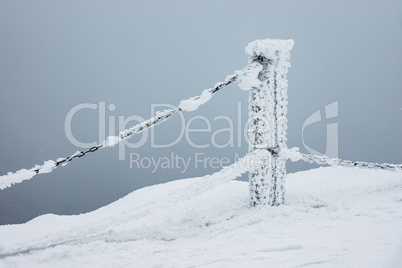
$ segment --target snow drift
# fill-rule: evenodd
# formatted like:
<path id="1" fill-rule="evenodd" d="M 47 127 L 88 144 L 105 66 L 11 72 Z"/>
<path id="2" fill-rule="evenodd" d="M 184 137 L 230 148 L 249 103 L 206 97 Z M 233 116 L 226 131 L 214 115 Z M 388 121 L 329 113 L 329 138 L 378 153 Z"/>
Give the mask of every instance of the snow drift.
<path id="1" fill-rule="evenodd" d="M 401 267 L 402 261 L 399 257 L 402 252 L 402 174 L 398 172 L 328 167 L 288 175 L 286 200 L 285 205 L 276 207 L 250 208 L 247 182 L 220 180 L 219 184 L 212 178 L 198 178 L 175 181 L 138 190 L 111 204 L 90 213 L 72 216 L 43 215 L 25 224 L 0 226 L 0 266 L 5 267 L 67 267 L 80 265 L 102 267 L 294 267 L 308 266 L 331 267 Z"/>

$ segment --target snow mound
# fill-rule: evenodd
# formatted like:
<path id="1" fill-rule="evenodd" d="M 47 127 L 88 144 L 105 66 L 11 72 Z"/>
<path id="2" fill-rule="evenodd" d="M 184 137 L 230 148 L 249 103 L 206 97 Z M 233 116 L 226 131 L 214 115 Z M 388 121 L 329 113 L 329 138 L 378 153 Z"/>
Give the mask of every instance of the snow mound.
<path id="1" fill-rule="evenodd" d="M 286 204 L 282 206 L 250 209 L 248 186 L 247 182 L 229 181 L 219 183 L 203 178 L 187 179 L 140 189 L 113 203 L 90 213 L 72 216 L 43 215 L 25 224 L 0 226 L 0 267 L 65 267 L 80 266 L 103 267 L 296 267 L 315 265 L 322 267 L 389 267 L 401 267 L 402 260 L 397 258 L 402 248 L 400 244 L 402 236 L 402 173 L 387 171 L 327 167 L 288 175 L 287 180 Z"/>

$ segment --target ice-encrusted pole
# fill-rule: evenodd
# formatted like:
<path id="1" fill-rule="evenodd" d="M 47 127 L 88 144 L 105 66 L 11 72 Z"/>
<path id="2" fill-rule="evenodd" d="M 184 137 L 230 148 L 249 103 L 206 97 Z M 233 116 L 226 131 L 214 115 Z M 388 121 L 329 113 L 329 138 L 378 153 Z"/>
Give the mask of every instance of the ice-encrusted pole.
<path id="1" fill-rule="evenodd" d="M 263 205 L 267 205 L 276 206 L 284 203 L 284 182 L 286 174 L 286 167 L 285 169 L 286 158 L 282 157 L 280 153 L 282 148 L 286 148 L 287 110 L 287 74 L 289 66 L 290 52 L 294 44 L 293 40 L 280 40 L 266 39 L 250 42 L 246 48 L 246 53 L 249 58 L 249 67 L 259 71 L 255 78 L 258 81 L 254 82 L 249 81 L 250 88 L 249 101 L 249 151 L 252 152 L 259 150 L 268 150 L 270 153 L 269 157 L 263 160 L 263 164 L 256 168 L 251 169 L 249 176 L 249 183 L 252 206 Z"/>

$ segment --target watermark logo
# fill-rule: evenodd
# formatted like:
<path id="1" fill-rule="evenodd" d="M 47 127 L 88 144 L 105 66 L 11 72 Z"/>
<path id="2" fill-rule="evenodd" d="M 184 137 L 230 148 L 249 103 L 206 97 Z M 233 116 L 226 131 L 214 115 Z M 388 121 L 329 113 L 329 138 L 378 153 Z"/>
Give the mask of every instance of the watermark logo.
<path id="1" fill-rule="evenodd" d="M 172 152 L 167 156 L 152 157 L 142 156 L 138 153 L 130 153 L 130 157 L 129 161 L 130 165 L 130 169 L 147 169 L 154 173 L 159 170 L 176 169 L 184 173 L 187 171 L 190 166 L 195 169 L 201 168 L 204 169 L 221 169 L 229 167 L 231 163 L 235 163 L 232 166 L 236 168 L 247 170 L 260 167 L 263 163 L 268 164 L 267 157 L 260 157 L 256 155 L 247 157 L 240 158 L 239 154 L 235 153 L 232 159 L 225 157 L 220 158 L 207 156 L 203 153 L 194 153 L 194 156 L 184 157 Z M 278 164 L 284 166 L 284 161 L 278 161 Z"/>
<path id="2" fill-rule="evenodd" d="M 211 147 L 217 148 L 236 147 L 241 148 L 244 141 L 249 145 L 265 147 L 268 146 L 257 139 L 263 134 L 270 131 L 269 122 L 264 116 L 255 116 L 248 119 L 243 126 L 241 110 L 242 112 L 241 102 L 237 102 L 237 118 L 233 119 L 225 115 L 220 115 L 216 116 L 211 120 L 204 116 L 196 115 L 186 119 L 183 112 L 179 111 L 178 114 L 180 121 L 179 133 L 172 142 L 164 143 L 157 142 L 155 128 L 150 128 L 149 131 L 143 131 L 138 134 L 139 138 L 134 141 L 130 141 L 126 139 L 121 140 L 118 144 L 119 152 L 119 160 L 125 160 L 126 148 L 136 149 L 144 146 L 150 138 L 150 144 L 151 148 L 167 148 L 175 146 L 183 139 L 192 147 L 196 149 L 201 149 Z M 115 112 L 116 106 L 110 103 L 107 107 L 105 102 L 99 102 L 98 104 L 90 103 L 84 103 L 76 105 L 67 113 L 64 126 L 66 136 L 70 143 L 80 148 L 89 148 L 97 145 L 97 142 L 83 142 L 78 140 L 74 135 L 72 129 L 72 124 L 74 117 L 78 115 L 82 110 L 92 110 L 97 111 L 98 121 L 98 129 L 99 145 L 107 139 L 107 133 L 111 136 L 119 135 L 115 130 L 117 125 L 119 133 L 125 131 L 130 124 L 136 124 L 144 122 L 144 118 L 138 115 L 132 115 L 128 117 L 111 115 L 107 116 L 106 112 Z M 158 110 L 165 109 L 170 109 L 174 110 L 178 107 L 168 104 L 151 104 L 151 117 L 155 117 Z M 195 135 L 209 135 L 208 140 L 202 143 L 196 140 Z M 212 129 L 217 125 L 223 126 L 215 131 Z M 203 127 L 194 127 L 197 125 L 203 125 Z"/>
<path id="3" fill-rule="evenodd" d="M 131 140 L 123 139 L 114 146 L 118 146 L 119 160 L 125 160 L 127 148 L 135 149 L 143 146 L 149 141 L 150 148 L 168 148 L 176 145 L 184 139 L 196 152 L 193 158 L 184 158 L 176 154 L 164 157 L 152 158 L 141 156 L 137 153 L 129 153 L 130 168 L 151 169 L 153 173 L 160 169 L 173 168 L 186 172 L 192 162 L 196 169 L 203 162 L 205 167 L 217 168 L 228 165 L 230 161 L 226 158 L 220 159 L 212 157 L 211 159 L 202 158 L 200 154 L 196 153 L 198 149 L 202 149 L 210 147 L 221 149 L 221 148 L 234 147 L 241 148 L 243 143 L 254 149 L 266 149 L 273 142 L 271 132 L 275 130 L 271 121 L 262 114 L 251 116 L 246 120 L 242 120 L 242 104 L 237 102 L 237 118 L 232 118 L 225 115 L 215 116 L 212 120 L 204 116 L 196 115 L 187 119 L 181 111 L 177 112 L 180 122 L 179 129 L 175 128 L 174 140 L 170 142 L 157 142 L 155 128 L 138 133 L 137 138 Z M 131 125 L 145 122 L 144 118 L 138 115 L 132 115 L 128 117 L 113 115 L 117 107 L 113 104 L 106 105 L 104 101 L 97 104 L 93 103 L 84 103 L 76 105 L 67 113 L 64 126 L 67 139 L 74 145 L 83 149 L 92 147 L 102 143 L 110 137 L 114 137 L 125 131 Z M 302 128 L 302 142 L 308 152 L 318 155 L 325 155 L 332 158 L 338 157 L 338 123 L 326 123 L 326 145 L 325 152 L 320 152 L 305 143 L 305 129 L 319 122 L 338 117 L 338 100 L 325 106 L 323 116 L 320 110 L 315 111 L 305 121 Z M 98 142 L 82 142 L 74 136 L 72 128 L 74 118 L 81 115 L 82 110 L 92 110 L 97 117 L 98 125 Z M 155 117 L 159 109 L 174 109 L 178 107 L 168 104 L 152 104 L 151 109 L 151 117 Z M 204 139 L 199 139 L 201 134 Z M 221 128 L 216 129 L 217 125 Z"/>
<path id="4" fill-rule="evenodd" d="M 338 158 L 338 123 L 330 123 L 326 124 L 326 150 L 322 153 L 315 150 L 309 146 L 305 143 L 304 134 L 305 128 L 312 125 L 324 120 L 321 115 L 321 111 L 317 110 L 307 118 L 303 124 L 302 129 L 302 141 L 304 146 L 309 153 L 317 155 L 324 155 L 331 158 Z M 324 112 L 325 114 L 325 120 L 338 117 L 338 100 L 325 106 Z"/>

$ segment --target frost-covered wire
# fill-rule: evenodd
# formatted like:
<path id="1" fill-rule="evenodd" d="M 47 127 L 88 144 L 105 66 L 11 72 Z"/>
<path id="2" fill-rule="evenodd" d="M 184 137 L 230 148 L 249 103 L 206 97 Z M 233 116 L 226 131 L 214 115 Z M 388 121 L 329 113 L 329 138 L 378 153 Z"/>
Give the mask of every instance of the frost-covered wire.
<path id="1" fill-rule="evenodd" d="M 126 130 L 120 132 L 118 136 L 108 136 L 105 141 L 95 146 L 83 151 L 78 151 L 70 156 L 64 158 L 60 158 L 55 161 L 51 160 L 45 161 L 43 165 L 36 165 L 30 169 L 22 169 L 13 173 L 11 172 L 7 173 L 6 175 L 0 176 L 0 191 L 23 181 L 28 180 L 38 174 L 49 173 L 59 166 L 64 166 L 73 160 L 84 156 L 89 153 L 95 152 L 99 149 L 113 146 L 124 140 L 128 139 L 134 135 L 154 126 L 170 118 L 180 111 L 192 111 L 197 110 L 199 106 L 205 103 L 211 99 L 212 95 L 224 87 L 236 81 L 239 75 L 235 73 L 226 77 L 225 81 L 217 83 L 214 87 L 203 91 L 201 95 L 186 100 L 182 100 L 177 108 L 163 111 L 164 112 L 157 112 L 155 116 Z"/>
<path id="2" fill-rule="evenodd" d="M 372 169 L 393 170 L 394 171 L 402 171 L 402 164 L 377 163 L 364 162 L 358 161 L 343 160 L 338 158 L 330 158 L 326 156 L 321 156 L 310 154 L 306 154 L 300 153 L 301 157 L 301 160 L 311 163 L 316 163 L 320 165 L 340 166 L 351 167 L 367 168 Z"/>
<path id="3" fill-rule="evenodd" d="M 402 164 L 377 163 L 374 163 L 358 161 L 343 160 L 338 158 L 330 158 L 324 155 L 318 155 L 299 153 L 299 148 L 295 147 L 290 149 L 286 148 L 280 151 L 280 156 L 286 159 L 290 159 L 292 162 L 296 162 L 300 160 L 310 163 L 315 163 L 321 165 L 327 165 L 335 167 L 337 166 L 354 167 L 373 169 L 389 170 L 396 171 L 402 171 Z"/>

